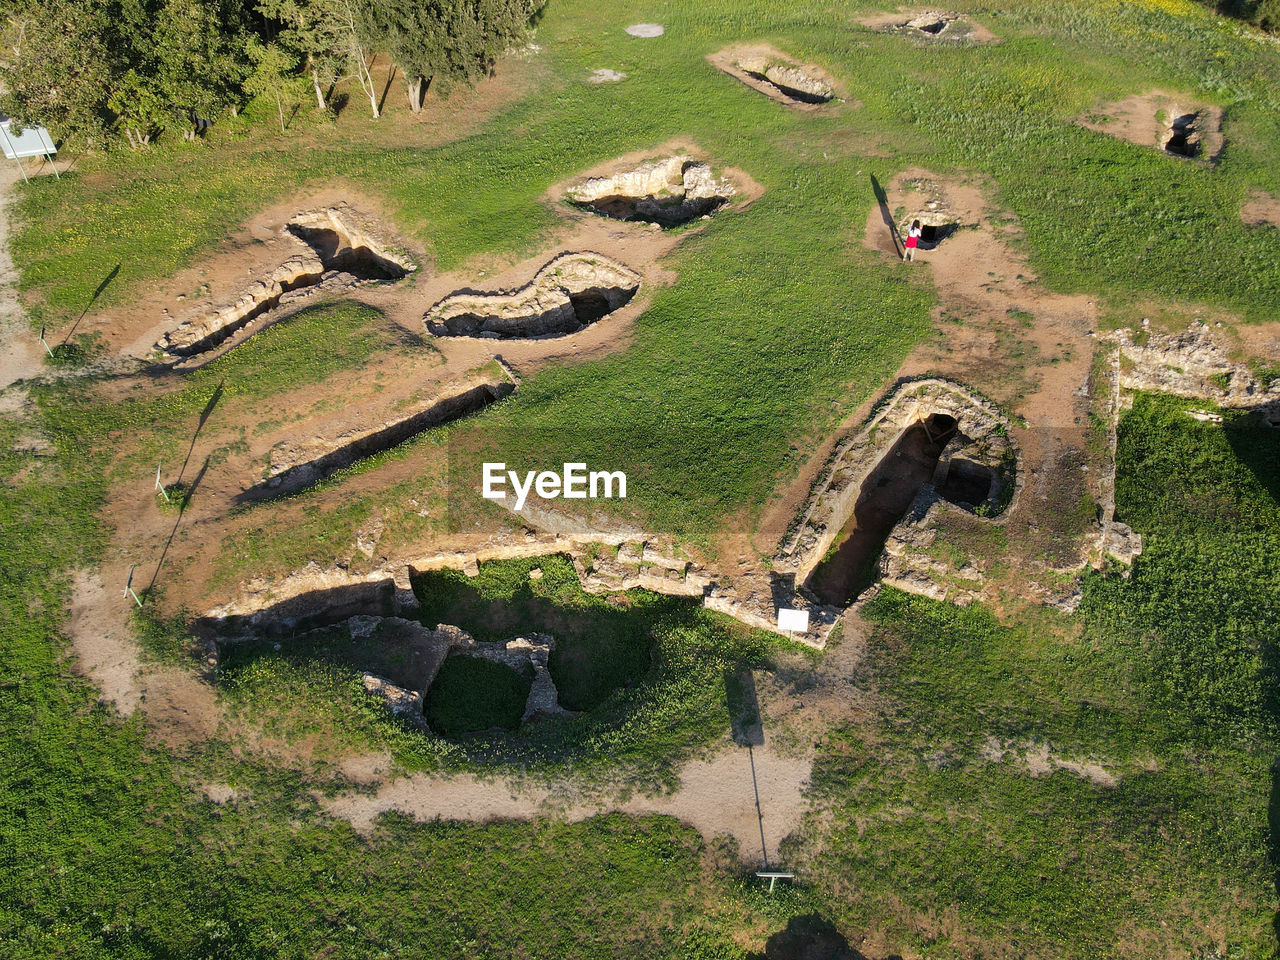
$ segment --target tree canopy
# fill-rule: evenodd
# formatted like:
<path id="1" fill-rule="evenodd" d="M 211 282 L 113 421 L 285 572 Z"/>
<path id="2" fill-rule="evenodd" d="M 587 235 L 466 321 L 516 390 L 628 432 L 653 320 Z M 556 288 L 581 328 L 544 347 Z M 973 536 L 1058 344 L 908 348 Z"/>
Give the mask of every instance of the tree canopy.
<path id="1" fill-rule="evenodd" d="M 95 149 L 121 140 L 138 149 L 167 131 L 186 131 L 262 96 L 275 107 L 284 128 L 284 99 L 305 82 L 314 96 L 316 109 L 325 110 L 335 82 L 354 75 L 367 95 L 374 118 L 380 112 L 369 64 L 375 51 L 387 53 L 407 81 L 410 107 L 417 112 L 428 87 L 473 81 L 491 71 L 498 57 L 522 38 L 542 0 L 431 0 L 417 5 L 391 0 L 9 0 L 1 30 L 0 68 L 0 109 L 20 124 L 43 124 L 62 142 Z"/>

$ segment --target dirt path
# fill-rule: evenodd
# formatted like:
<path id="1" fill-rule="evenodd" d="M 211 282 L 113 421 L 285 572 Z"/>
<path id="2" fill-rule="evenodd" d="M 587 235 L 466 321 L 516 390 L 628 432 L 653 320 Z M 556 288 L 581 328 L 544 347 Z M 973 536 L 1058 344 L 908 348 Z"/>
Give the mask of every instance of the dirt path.
<path id="1" fill-rule="evenodd" d="M 505 778 L 482 779 L 472 775 L 443 778 L 420 774 L 385 782 L 375 794 L 345 793 L 325 803 L 329 812 L 350 821 L 361 832 L 371 831 L 379 814 L 395 810 L 420 820 L 455 819 L 480 822 L 548 817 L 576 822 L 611 810 L 632 815 L 662 814 L 676 817 L 696 828 L 707 840 L 726 833 L 737 841 L 743 857 L 749 862 L 761 862 L 762 837 L 770 862 L 776 862 L 779 843 L 800 825 L 806 806 L 804 795 L 813 759 L 784 756 L 767 743 L 756 747 L 733 747 L 708 760 L 692 761 L 681 770 L 681 786 L 670 795 L 633 797 L 625 800 L 584 800 L 572 784 L 523 783 Z"/>
<path id="2" fill-rule="evenodd" d="M 17 184 L 21 181 L 21 175 L 11 164 L 5 164 L 0 170 L 0 410 L 13 410 L 20 406 L 25 395 L 22 391 L 12 391 L 7 389 L 17 381 L 28 378 L 41 369 L 41 348 L 28 333 L 17 291 L 18 273 L 9 251 L 10 218 Z"/>
<path id="3" fill-rule="evenodd" d="M 422 774 L 384 780 L 392 759 L 384 753 L 349 758 L 339 766 L 353 784 L 380 785 L 374 793 L 350 791 L 325 801 L 324 807 L 362 832 L 372 831 L 380 814 L 395 810 L 420 820 L 449 819 L 482 822 L 504 819 L 556 818 L 575 822 L 610 811 L 636 815 L 671 815 L 696 828 L 707 840 L 727 834 L 737 842 L 744 861 L 755 864 L 778 861 L 780 843 L 800 828 L 810 807 L 806 791 L 819 742 L 837 725 L 867 721 L 873 714 L 872 694 L 859 680 L 864 657 L 866 627 L 854 612 L 846 616 L 842 639 L 831 646 L 817 664 L 798 653 L 779 652 L 774 670 L 753 673 L 763 721 L 763 742 L 750 748 L 729 744 L 710 758 L 691 761 L 680 772 L 680 787 L 668 795 L 589 796 L 573 781 L 542 782 L 468 775 L 445 777 Z"/>

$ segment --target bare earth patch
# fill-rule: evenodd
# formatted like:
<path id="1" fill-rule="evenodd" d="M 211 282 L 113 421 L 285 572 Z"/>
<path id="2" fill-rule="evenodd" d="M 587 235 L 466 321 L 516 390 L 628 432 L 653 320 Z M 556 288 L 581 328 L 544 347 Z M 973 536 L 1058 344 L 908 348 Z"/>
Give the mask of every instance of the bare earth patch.
<path id="1" fill-rule="evenodd" d="M 661 814 L 676 817 L 698 829 L 707 839 L 726 834 L 738 841 L 743 856 L 754 862 L 761 847 L 761 832 L 770 861 L 776 859 L 779 843 L 800 825 L 806 805 L 803 795 L 813 760 L 786 757 L 766 745 L 752 748 L 734 748 L 710 759 L 691 762 L 680 771 L 681 786 L 671 794 L 634 796 L 627 798 L 585 798 L 573 784 L 563 782 L 551 785 L 518 782 L 505 778 L 483 779 L 470 774 L 447 778 L 419 774 L 387 782 L 374 794 L 346 793 L 326 802 L 327 810 L 365 832 L 371 831 L 379 814 L 395 810 L 420 820 L 451 819 L 484 822 L 496 820 L 553 817 L 574 822 L 611 811 L 637 815 Z M 761 819 L 756 807 L 756 789 L 759 793 Z"/>
<path id="2" fill-rule="evenodd" d="M 841 96 L 834 80 L 828 73 L 815 65 L 796 61 L 771 45 L 755 44 L 728 47 L 706 57 L 712 65 L 761 93 L 779 102 L 801 110 L 815 110 Z"/>
<path id="3" fill-rule="evenodd" d="M 1221 129 L 1223 114 L 1222 109 L 1188 96 L 1160 91 L 1153 91 L 1100 107 L 1080 119 L 1081 125 L 1096 132 L 1107 134 L 1137 145 L 1158 149 L 1175 156 L 1213 161 L 1217 159 L 1224 145 Z"/>
<path id="4" fill-rule="evenodd" d="M 1119 784 L 1119 777 L 1095 760 L 1087 758 L 1071 758 L 1053 753 L 1049 744 L 1030 742 L 1018 745 L 989 736 L 979 753 L 984 759 L 997 763 L 1010 759 L 1037 777 L 1049 775 L 1059 769 L 1066 770 L 1101 787 L 1113 788 Z"/>
<path id="5" fill-rule="evenodd" d="M 1241 219 L 1246 225 L 1259 227 L 1263 226 L 1280 227 L 1280 195 L 1270 194 L 1263 191 L 1253 191 L 1242 206 L 1240 213 Z"/>
<path id="6" fill-rule="evenodd" d="M 144 664 L 140 659 L 129 621 L 133 601 L 121 595 L 128 567 L 106 566 L 99 575 L 82 572 L 74 574 L 67 627 L 76 657 L 77 669 L 101 688 L 103 700 L 110 702 L 125 717 L 141 709 L 150 726 L 170 745 L 184 745 L 205 739 L 216 730 L 219 714 L 212 686 L 187 669 Z"/>

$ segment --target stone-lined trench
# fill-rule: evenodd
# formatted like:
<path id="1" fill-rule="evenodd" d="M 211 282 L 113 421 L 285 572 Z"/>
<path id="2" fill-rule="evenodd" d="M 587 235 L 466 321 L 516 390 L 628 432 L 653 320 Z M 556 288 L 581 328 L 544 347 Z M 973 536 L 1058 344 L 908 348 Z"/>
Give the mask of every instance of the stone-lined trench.
<path id="1" fill-rule="evenodd" d="M 295 462 L 296 452 L 290 449 L 278 450 L 273 456 L 270 476 L 239 495 L 238 502 L 248 502 L 295 493 L 318 483 L 334 473 L 406 442 L 426 431 L 476 413 L 513 392 L 517 388 L 509 380 L 480 384 L 434 402 L 424 409 L 413 414 L 351 437 L 341 438 L 333 445 L 320 444 L 322 451 L 317 453 L 308 447 L 312 455 L 301 462 Z"/>
<path id="2" fill-rule="evenodd" d="M 516 290 L 490 292 L 458 291 L 431 307 L 423 318 L 431 333 L 437 336 L 462 336 L 498 339 L 548 337 L 572 334 L 606 317 L 631 301 L 642 283 L 639 274 L 619 262 L 599 254 L 588 252 L 572 252 L 557 256 L 540 269 L 530 283 Z"/>
<path id="3" fill-rule="evenodd" d="M 707 164 L 682 154 L 651 162 L 613 176 L 591 178 L 567 188 L 566 197 L 570 203 L 614 219 L 647 221 L 668 230 L 710 214 L 729 202 L 736 193 L 735 187 L 727 179 L 715 177 Z"/>
<path id="4" fill-rule="evenodd" d="M 350 212 L 336 208 L 298 214 L 287 223 L 284 231 L 310 248 L 307 252 L 289 257 L 266 278 L 255 283 L 229 304 L 201 312 L 185 320 L 162 337 L 155 347 L 162 353 L 181 359 L 191 358 L 215 349 L 260 318 L 276 310 L 289 295 L 330 281 L 363 282 L 387 282 L 401 279 L 417 268 L 408 258 L 392 252 L 358 225 Z"/>

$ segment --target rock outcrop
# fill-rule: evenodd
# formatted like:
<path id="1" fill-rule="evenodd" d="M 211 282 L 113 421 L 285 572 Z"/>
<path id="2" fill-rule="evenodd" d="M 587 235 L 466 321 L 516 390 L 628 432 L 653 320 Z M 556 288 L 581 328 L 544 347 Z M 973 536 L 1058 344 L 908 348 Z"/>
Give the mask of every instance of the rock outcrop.
<path id="1" fill-rule="evenodd" d="M 612 176 L 591 178 L 569 187 L 565 194 L 569 201 L 615 219 L 648 221 L 667 228 L 679 225 L 709 214 L 730 200 L 737 191 L 727 179 L 715 177 L 707 164 L 683 155 L 676 155 L 666 159 L 647 163 Z"/>
<path id="2" fill-rule="evenodd" d="M 1207 325 L 1196 321 L 1184 333 L 1170 334 L 1122 329 L 1103 335 L 1102 339 L 1115 345 L 1120 355 L 1120 386 L 1126 389 L 1172 393 L 1181 396 L 1206 400 L 1225 408 L 1256 410 L 1274 425 L 1280 425 L 1280 378 L 1264 381 L 1245 364 L 1233 361 Z"/>
<path id="3" fill-rule="evenodd" d="M 630 301 L 640 287 L 640 276 L 625 265 L 599 254 L 588 252 L 560 254 L 539 270 L 531 282 L 516 290 L 485 293 L 466 291 L 453 294 L 432 306 L 423 319 L 430 331 L 437 336 L 464 336 L 494 338 L 523 338 L 557 336 L 571 334 L 610 314 Z"/>

